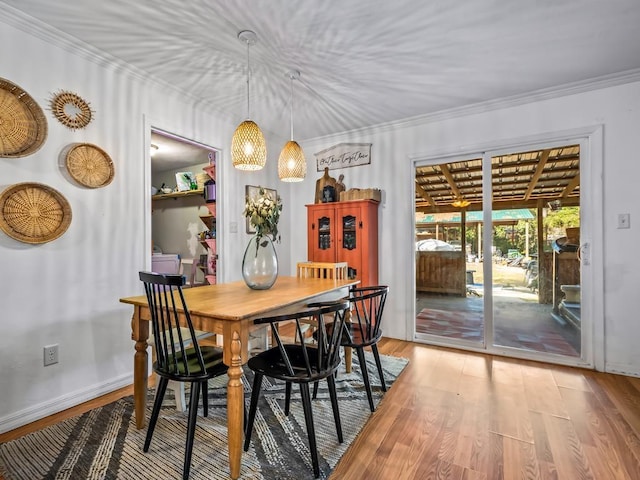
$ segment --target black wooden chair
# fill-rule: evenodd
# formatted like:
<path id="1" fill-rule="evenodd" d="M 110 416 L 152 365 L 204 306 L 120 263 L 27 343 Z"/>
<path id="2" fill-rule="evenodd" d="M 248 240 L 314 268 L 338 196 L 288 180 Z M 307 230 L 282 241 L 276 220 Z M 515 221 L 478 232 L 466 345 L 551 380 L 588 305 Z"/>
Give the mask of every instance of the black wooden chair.
<path id="1" fill-rule="evenodd" d="M 202 391 L 203 409 L 204 416 L 208 416 L 207 381 L 212 378 L 223 375 L 227 372 L 227 367 L 222 361 L 223 353 L 221 348 L 207 346 L 200 346 L 186 305 L 182 290 L 184 280 L 181 275 L 140 272 L 138 277 L 143 282 L 150 310 L 155 354 L 153 369 L 159 378 L 154 404 L 146 435 L 143 451 L 148 452 L 169 380 L 191 384 L 191 395 L 189 405 L 186 443 L 183 472 L 183 479 L 188 479 L 189 475 L 199 399 Z M 182 316 L 190 333 L 189 338 L 184 338 L 178 321 Z"/>
<path id="2" fill-rule="evenodd" d="M 343 442 L 342 428 L 340 419 L 334 375 L 340 363 L 340 335 L 349 303 L 343 301 L 338 303 L 290 314 L 256 319 L 255 324 L 270 324 L 272 333 L 277 345 L 249 359 L 247 365 L 254 373 L 253 388 L 245 436 L 244 451 L 249 448 L 263 377 L 266 376 L 286 382 L 285 415 L 289 414 L 292 383 L 299 384 L 309 442 L 314 474 L 316 478 L 320 475 L 319 464 L 309 387 L 309 383 L 327 379 L 339 443 Z M 311 344 L 304 342 L 303 327 L 311 317 L 317 326 L 315 335 L 317 342 Z M 285 343 L 281 335 L 285 329 L 295 325 L 295 334 L 286 338 L 290 343 Z M 324 318 L 329 316 L 336 328 L 328 328 Z"/>
<path id="3" fill-rule="evenodd" d="M 377 345 L 382 335 L 381 325 L 383 312 L 389 288 L 385 286 L 369 286 L 371 287 L 352 288 L 348 299 L 351 305 L 351 323 L 344 323 L 344 332 L 341 343 L 344 347 L 350 347 L 356 350 L 370 407 L 371 412 L 375 411 L 368 371 L 364 353 L 365 346 L 371 348 L 380 378 L 382 390 L 386 392 L 386 386 Z"/>

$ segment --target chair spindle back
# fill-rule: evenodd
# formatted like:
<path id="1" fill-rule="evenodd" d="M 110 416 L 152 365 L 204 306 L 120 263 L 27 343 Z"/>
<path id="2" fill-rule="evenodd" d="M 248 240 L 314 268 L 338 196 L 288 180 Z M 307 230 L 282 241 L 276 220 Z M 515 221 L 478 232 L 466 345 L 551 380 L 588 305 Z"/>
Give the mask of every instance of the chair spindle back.
<path id="1" fill-rule="evenodd" d="M 372 287 L 352 288 L 350 291 L 349 299 L 352 311 L 350 329 L 345 329 L 345 333 L 349 338 L 349 343 L 361 343 L 366 344 L 377 342 L 382 334 L 381 328 L 382 320 L 382 316 L 388 292 L 388 286 L 370 286 Z"/>
<path id="2" fill-rule="evenodd" d="M 340 355 L 341 333 L 345 320 L 345 316 L 350 304 L 346 300 L 342 302 L 285 315 L 256 319 L 254 324 L 264 324 L 269 323 L 288 376 L 299 381 L 303 377 L 307 377 L 309 381 L 314 381 L 319 378 L 323 378 L 336 369 L 340 363 Z M 317 324 L 316 342 L 312 345 L 304 341 L 302 321 L 308 321 L 311 317 Z M 296 335 L 284 337 L 279 333 L 282 327 L 277 325 L 291 322 L 295 324 Z M 327 319 L 333 323 L 334 328 L 327 328 Z"/>
<path id="3" fill-rule="evenodd" d="M 181 275 L 169 274 L 161 274 L 150 272 L 140 272 L 139 276 L 144 285 L 151 315 L 152 331 L 154 337 L 156 356 L 156 368 L 168 373 L 188 375 L 200 373 L 205 371 L 205 362 L 197 341 L 190 342 L 197 337 L 187 308 L 182 289 L 185 280 Z M 182 315 L 191 334 L 189 339 L 183 338 L 180 326 L 180 319 Z M 197 361 L 197 365 L 188 363 L 187 347 L 194 348 Z"/>

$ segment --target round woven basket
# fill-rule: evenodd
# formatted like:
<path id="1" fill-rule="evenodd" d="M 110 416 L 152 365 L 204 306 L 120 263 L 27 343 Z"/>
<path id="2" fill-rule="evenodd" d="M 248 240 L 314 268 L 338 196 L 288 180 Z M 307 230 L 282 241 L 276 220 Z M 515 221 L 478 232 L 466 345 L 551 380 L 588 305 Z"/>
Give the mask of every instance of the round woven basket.
<path id="1" fill-rule="evenodd" d="M 37 151 L 43 144 L 47 136 L 47 123 L 46 118 L 41 108 L 32 97 L 17 85 L 3 78 L 0 78 L 0 157 L 15 158 L 29 155 Z"/>
<path id="2" fill-rule="evenodd" d="M 87 143 L 80 143 L 72 146 L 68 151 L 66 155 L 66 169 L 75 181 L 84 186 L 91 188 L 96 188 L 103 187 L 111 183 L 114 176 L 114 166 L 112 160 L 106 152 L 97 146 Z"/>
<path id="3" fill-rule="evenodd" d="M 56 190 L 46 185 L 38 183 L 19 183 L 9 187 L 0 194 L 0 228 L 9 236 L 24 243 L 39 244 L 51 241 L 61 236 L 67 229 L 71 223 L 72 215 L 70 205 L 64 196 Z"/>

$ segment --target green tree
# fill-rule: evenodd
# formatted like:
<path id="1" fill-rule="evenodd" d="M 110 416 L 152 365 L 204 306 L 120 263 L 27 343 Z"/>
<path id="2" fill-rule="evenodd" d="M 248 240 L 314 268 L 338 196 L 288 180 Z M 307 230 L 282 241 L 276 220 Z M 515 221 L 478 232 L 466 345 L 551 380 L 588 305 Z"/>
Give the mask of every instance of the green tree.
<path id="1" fill-rule="evenodd" d="M 545 244 L 548 244 L 550 240 L 564 236 L 567 228 L 576 227 L 580 227 L 580 207 L 576 206 L 577 207 L 563 207 L 557 210 L 552 211 L 548 211 L 546 216 L 543 221 Z"/>

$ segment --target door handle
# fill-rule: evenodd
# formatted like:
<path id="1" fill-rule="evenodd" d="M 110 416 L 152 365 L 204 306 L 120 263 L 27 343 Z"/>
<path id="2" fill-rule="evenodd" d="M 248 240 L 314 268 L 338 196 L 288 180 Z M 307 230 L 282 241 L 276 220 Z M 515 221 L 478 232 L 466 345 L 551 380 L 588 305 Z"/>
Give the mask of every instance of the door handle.
<path id="1" fill-rule="evenodd" d="M 577 256 L 580 263 L 585 266 L 589 266 L 590 264 L 590 243 L 586 242 L 581 245 L 580 246 L 577 251 Z"/>

